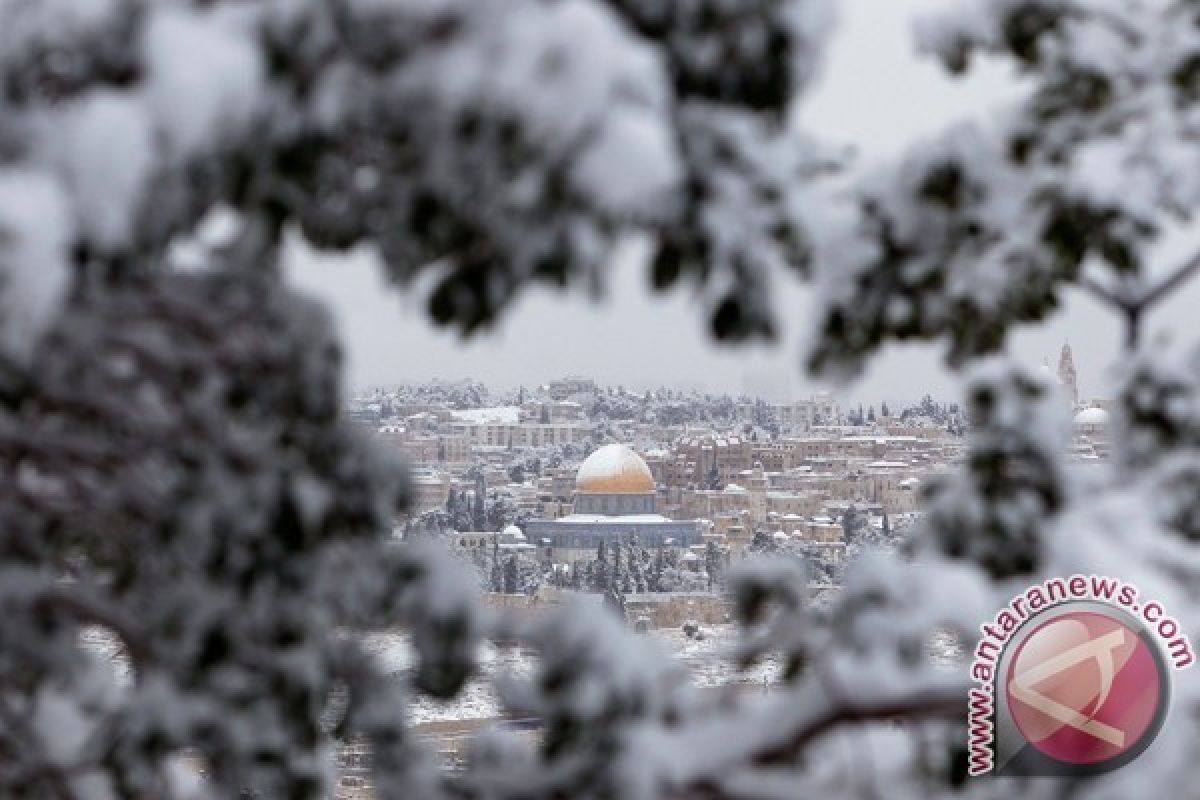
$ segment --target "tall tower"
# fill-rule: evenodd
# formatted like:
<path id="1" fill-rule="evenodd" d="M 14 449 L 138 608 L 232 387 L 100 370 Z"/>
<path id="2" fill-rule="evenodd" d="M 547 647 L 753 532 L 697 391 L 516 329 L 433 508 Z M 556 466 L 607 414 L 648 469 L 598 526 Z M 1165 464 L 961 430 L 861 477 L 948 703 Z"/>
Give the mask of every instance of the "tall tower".
<path id="1" fill-rule="evenodd" d="M 1058 370 L 1058 377 L 1067 394 L 1073 408 L 1079 405 L 1079 396 L 1077 382 L 1077 374 L 1073 359 L 1072 351 L 1069 343 L 1064 342 L 1060 355 Z"/>

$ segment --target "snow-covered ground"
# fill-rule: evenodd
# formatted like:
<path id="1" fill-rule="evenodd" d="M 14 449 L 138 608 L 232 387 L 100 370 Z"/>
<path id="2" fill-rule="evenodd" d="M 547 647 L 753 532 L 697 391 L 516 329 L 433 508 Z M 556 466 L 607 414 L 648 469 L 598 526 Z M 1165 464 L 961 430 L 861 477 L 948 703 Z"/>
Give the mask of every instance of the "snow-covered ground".
<path id="1" fill-rule="evenodd" d="M 494 680 L 507 677 L 519 679 L 531 675 L 536 665 L 536 654 L 527 647 L 484 644 L 479 657 L 481 672 L 452 702 L 441 702 L 416 693 L 410 702 L 411 724 L 465 720 L 490 719 L 502 716 L 503 710 L 494 689 Z M 733 625 L 705 626 L 703 639 L 690 639 L 679 629 L 659 629 L 643 635 L 661 638 L 687 670 L 696 686 L 704 688 L 732 685 L 770 685 L 778 680 L 781 665 L 778 659 L 770 658 L 748 670 L 738 671 L 727 655 L 735 643 L 736 629 Z M 412 667 L 414 657 L 406 635 L 401 633 L 377 633 L 366 637 L 367 646 L 391 673 L 403 674 Z M 107 656 L 117 663 L 121 680 L 129 681 L 128 667 L 116 639 L 101 629 L 89 629 L 83 638 L 90 648 Z M 935 635 L 931 648 L 931 656 L 936 662 L 950 667 L 961 661 L 959 649 L 951 637 Z"/>
<path id="2" fill-rule="evenodd" d="M 536 666 L 536 654 L 527 648 L 486 645 L 480 655 L 481 675 L 469 683 L 462 693 L 451 702 L 438 702 L 422 696 L 414 696 L 410 706 L 411 720 L 414 724 L 445 721 L 495 718 L 502 715 L 503 710 L 493 688 L 493 680 L 504 675 L 518 678 L 530 675 Z M 706 626 L 703 640 L 690 639 L 679 629 L 656 630 L 644 635 L 660 637 L 687 669 L 696 686 L 708 688 L 734 684 L 769 685 L 778 679 L 781 665 L 778 659 L 770 659 L 746 671 L 738 671 L 727 656 L 735 641 L 736 630 L 732 625 Z M 389 634 L 370 635 L 368 644 L 390 671 L 401 673 L 412 667 L 413 655 L 404 634 Z M 931 653 L 937 662 L 949 665 L 956 661 L 955 646 L 948 636 L 935 639 Z"/>
<path id="3" fill-rule="evenodd" d="M 416 724 L 450 720 L 484 719 L 501 716 L 503 711 L 493 688 L 493 681 L 499 677 L 521 678 L 530 675 L 536 666 L 536 654 L 527 648 L 517 646 L 501 647 L 489 644 L 484 646 L 480 655 L 481 675 L 469 683 L 462 693 L 451 702 L 438 702 L 422 696 L 414 696 L 411 707 L 412 722 Z M 644 634 L 664 639 L 674 654 L 686 667 L 697 687 L 712 687 L 738 683 L 759 684 L 776 680 L 780 665 L 773 659 L 745 672 L 738 672 L 726 656 L 734 641 L 734 627 L 724 625 L 706 628 L 704 640 L 690 639 L 678 630 L 659 630 Z M 368 637 L 368 646 L 390 671 L 401 673 L 411 667 L 413 655 L 404 634 L 377 634 Z"/>

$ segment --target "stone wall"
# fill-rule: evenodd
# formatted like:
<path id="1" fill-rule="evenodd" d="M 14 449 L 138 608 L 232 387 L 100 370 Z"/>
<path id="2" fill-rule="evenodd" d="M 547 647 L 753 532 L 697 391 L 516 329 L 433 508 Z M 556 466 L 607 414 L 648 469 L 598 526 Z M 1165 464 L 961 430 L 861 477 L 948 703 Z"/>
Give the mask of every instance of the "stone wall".
<path id="1" fill-rule="evenodd" d="M 731 618 L 730 606 L 725 596 L 703 593 L 654 594 L 626 595 L 626 615 L 630 625 L 637 625 L 643 618 L 650 629 L 677 628 L 690 619 L 704 625 L 711 625 L 729 622 Z"/>
<path id="2" fill-rule="evenodd" d="M 641 617 L 650 629 L 678 627 L 690 619 L 706 625 L 726 623 L 731 619 L 730 604 L 724 595 L 701 592 L 689 593 L 651 593 L 626 595 L 626 616 L 630 626 L 635 626 Z M 535 596 L 490 593 L 486 595 L 486 603 L 493 608 L 515 611 L 539 612 L 566 602 L 573 597 L 581 597 L 596 602 L 603 602 L 600 595 L 562 590 L 543 585 Z"/>

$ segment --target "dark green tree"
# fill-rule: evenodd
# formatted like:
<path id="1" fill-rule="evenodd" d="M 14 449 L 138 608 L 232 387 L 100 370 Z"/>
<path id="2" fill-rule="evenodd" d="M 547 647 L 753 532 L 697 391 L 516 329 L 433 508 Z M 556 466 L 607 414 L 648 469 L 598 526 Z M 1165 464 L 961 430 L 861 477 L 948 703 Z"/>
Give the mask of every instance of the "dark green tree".
<path id="1" fill-rule="evenodd" d="M 708 541 L 705 548 L 705 566 L 709 591 L 722 585 L 724 577 L 724 558 L 715 542 Z"/>
<path id="2" fill-rule="evenodd" d="M 517 555 L 508 555 L 503 562 L 503 592 L 507 594 L 517 594 L 519 591 L 519 576 Z"/>
<path id="3" fill-rule="evenodd" d="M 861 544 L 869 535 L 869 517 L 866 510 L 855 504 L 851 504 L 843 513 L 842 517 L 843 539 L 847 544 Z"/>
<path id="4" fill-rule="evenodd" d="M 591 586 L 591 591 L 602 592 L 608 591 L 612 584 L 612 575 L 609 563 L 608 545 L 602 538 L 597 547 L 596 557 L 593 563 Z"/>
<path id="5" fill-rule="evenodd" d="M 710 490 L 721 489 L 722 483 L 719 471 L 715 463 L 708 471 L 702 488 Z"/>

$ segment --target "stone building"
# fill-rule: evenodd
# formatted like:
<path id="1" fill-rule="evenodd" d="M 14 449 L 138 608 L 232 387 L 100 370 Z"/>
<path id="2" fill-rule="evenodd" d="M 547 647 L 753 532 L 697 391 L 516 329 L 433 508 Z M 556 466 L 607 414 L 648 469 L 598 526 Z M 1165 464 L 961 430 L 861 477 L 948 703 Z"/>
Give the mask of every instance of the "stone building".
<path id="1" fill-rule="evenodd" d="M 685 485 L 706 486 L 714 470 L 719 483 L 723 484 L 734 480 L 735 476 L 753 466 L 754 444 L 749 440 L 739 436 L 705 433 L 684 435 L 675 443 L 673 464 L 669 467 L 665 467 L 673 485 Z"/>
<path id="2" fill-rule="evenodd" d="M 1067 395 L 1072 409 L 1077 408 L 1080 403 L 1076 368 L 1074 364 L 1072 351 L 1069 343 L 1064 343 L 1060 353 L 1057 376 Z"/>
<path id="3" fill-rule="evenodd" d="M 1097 405 L 1085 408 L 1077 413 L 1073 420 L 1073 437 L 1070 454 L 1074 461 L 1086 461 L 1106 458 L 1109 454 L 1111 445 L 1110 418 L 1109 412 Z"/>
<path id="4" fill-rule="evenodd" d="M 443 463 L 463 465 L 470 463 L 471 458 L 471 442 L 467 436 L 460 434 L 443 434 L 438 437 L 438 452 L 439 458 Z"/>
<path id="5" fill-rule="evenodd" d="M 522 423 L 492 420 L 480 422 L 468 420 L 455 422 L 452 426 L 453 434 L 464 437 L 473 447 L 537 447 L 581 442 L 590 434 L 590 427 L 580 423 Z"/>
<path id="6" fill-rule="evenodd" d="M 840 409 L 835 399 L 828 393 L 823 392 L 812 395 L 809 399 L 796 401 L 785 404 L 772 405 L 769 410 L 783 433 L 797 433 L 811 429 L 814 425 L 835 423 L 840 416 Z"/>
<path id="7" fill-rule="evenodd" d="M 412 478 L 411 484 L 412 492 L 412 501 L 408 513 L 415 515 L 445 506 L 452 482 L 446 473 L 431 469 L 416 470 Z"/>
<path id="8" fill-rule="evenodd" d="M 596 393 L 597 387 L 593 379 L 577 376 L 570 376 L 552 381 L 547 385 L 547 392 L 553 400 L 560 401 L 583 398 L 590 398 Z"/>
<path id="9" fill-rule="evenodd" d="M 597 449 L 581 465 L 576 475 L 572 513 L 556 519 L 538 519 L 526 521 L 525 533 L 540 552 L 556 563 L 565 563 L 594 557 L 600 543 L 620 541 L 650 548 L 662 546 L 685 548 L 702 543 L 699 523 L 694 520 L 677 521 L 658 514 L 656 485 L 648 467 L 638 454 L 622 444 L 610 444 Z"/>

